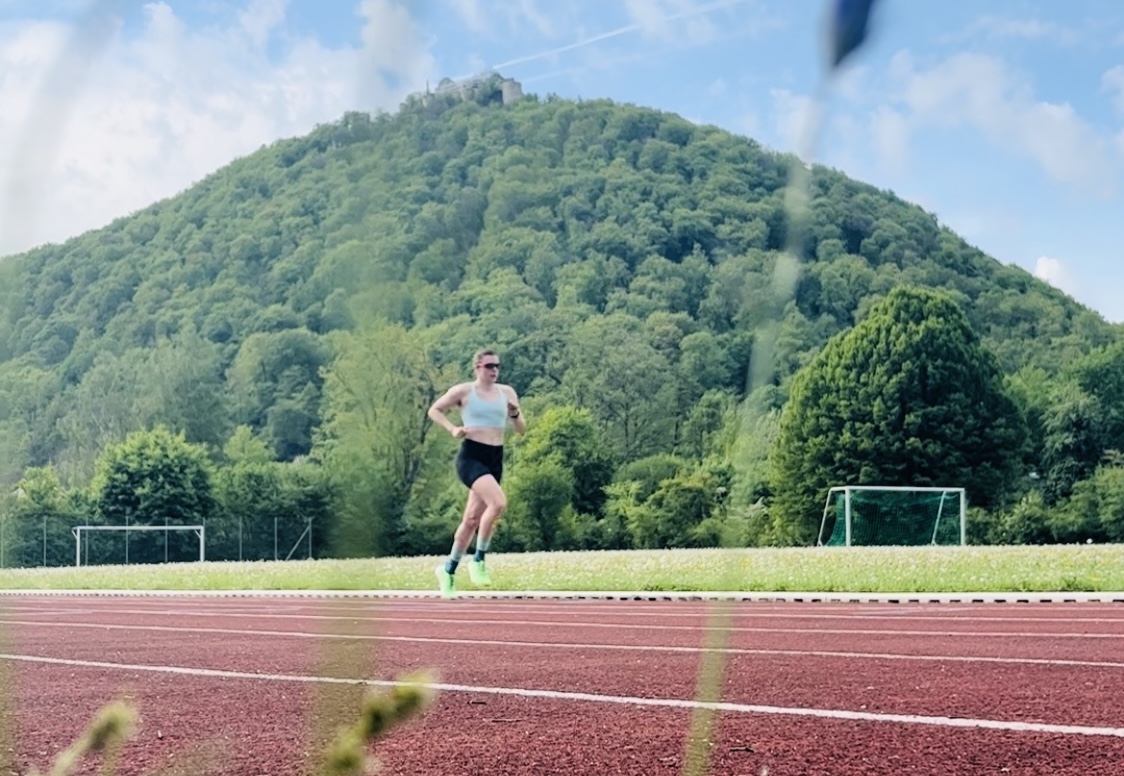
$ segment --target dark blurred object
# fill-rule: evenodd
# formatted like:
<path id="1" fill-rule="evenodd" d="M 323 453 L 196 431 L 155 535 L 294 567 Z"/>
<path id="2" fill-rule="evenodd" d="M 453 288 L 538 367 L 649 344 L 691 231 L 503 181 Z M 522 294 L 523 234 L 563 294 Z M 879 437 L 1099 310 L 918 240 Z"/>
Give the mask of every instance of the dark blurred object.
<path id="1" fill-rule="evenodd" d="M 831 68 L 836 68 L 853 52 L 867 40 L 871 12 L 876 0 L 831 0 L 831 12 L 829 30 L 829 52 Z"/>

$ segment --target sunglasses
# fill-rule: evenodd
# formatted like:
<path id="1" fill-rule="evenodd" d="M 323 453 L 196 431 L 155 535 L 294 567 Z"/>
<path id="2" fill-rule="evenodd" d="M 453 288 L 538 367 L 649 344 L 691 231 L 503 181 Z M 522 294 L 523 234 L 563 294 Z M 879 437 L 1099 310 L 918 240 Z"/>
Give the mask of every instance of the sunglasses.
<path id="1" fill-rule="evenodd" d="M 493 362 L 494 363 L 484 363 L 480 365 L 482 368 L 489 369 L 499 369 L 500 365 L 501 364 Z"/>

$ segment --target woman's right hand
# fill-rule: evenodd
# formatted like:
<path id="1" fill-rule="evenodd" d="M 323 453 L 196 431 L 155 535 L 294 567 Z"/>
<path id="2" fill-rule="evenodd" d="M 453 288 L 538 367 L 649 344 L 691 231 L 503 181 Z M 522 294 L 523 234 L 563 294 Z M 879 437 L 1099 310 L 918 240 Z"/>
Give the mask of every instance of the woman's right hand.
<path id="1" fill-rule="evenodd" d="M 451 431 L 452 436 L 455 438 L 463 438 L 466 432 L 465 428 L 462 426 L 454 426 Z"/>

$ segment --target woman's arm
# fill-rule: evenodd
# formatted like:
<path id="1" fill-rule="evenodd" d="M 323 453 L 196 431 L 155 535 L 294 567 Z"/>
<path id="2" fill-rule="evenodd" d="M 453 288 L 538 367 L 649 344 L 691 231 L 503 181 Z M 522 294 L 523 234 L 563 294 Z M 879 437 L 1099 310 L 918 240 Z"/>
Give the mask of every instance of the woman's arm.
<path id="1" fill-rule="evenodd" d="M 428 417 L 434 422 L 446 429 L 453 436 L 458 438 L 464 435 L 464 428 L 456 425 L 449 420 L 446 414 L 452 408 L 460 405 L 464 392 L 464 384 L 459 384 L 452 387 L 432 404 L 427 412 Z"/>
<path id="2" fill-rule="evenodd" d="M 514 389 L 507 385 L 508 400 L 507 404 L 508 418 L 517 433 L 524 434 L 526 429 L 525 419 L 522 413 L 518 397 Z"/>

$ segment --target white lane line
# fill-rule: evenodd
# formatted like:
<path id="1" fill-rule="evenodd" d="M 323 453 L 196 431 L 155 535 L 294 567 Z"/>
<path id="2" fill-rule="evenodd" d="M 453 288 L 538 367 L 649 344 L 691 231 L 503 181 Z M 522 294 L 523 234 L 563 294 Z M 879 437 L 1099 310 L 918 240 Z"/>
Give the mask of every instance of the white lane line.
<path id="1" fill-rule="evenodd" d="M 0 620 L 0 624 L 103 630 L 120 630 L 192 634 L 204 634 L 354 641 L 365 641 L 476 646 L 517 647 L 539 649 L 624 651 L 690 654 L 714 653 L 732 655 L 811 657 L 881 660 L 977 663 L 1091 668 L 1124 669 L 1123 662 L 1058 659 L 921 654 L 917 655 L 895 653 L 751 648 L 723 648 L 665 645 L 640 645 L 593 643 L 547 642 L 466 638 L 327 633 L 296 631 L 219 628 L 195 628 L 175 626 L 80 623 L 48 623 L 6 620 Z"/>
<path id="2" fill-rule="evenodd" d="M 1044 733 L 1062 735 L 1102 736 L 1124 738 L 1124 728 L 1056 724 L 924 715 L 880 713 L 847 710 L 776 706 L 663 698 L 648 698 L 550 690 L 464 685 L 435 682 L 425 685 L 438 692 L 485 694 L 526 698 L 685 709 L 705 709 L 730 713 L 782 715 L 851 721 L 997 730 L 1011 732 Z M 176 666 L 123 663 L 40 657 L 41 656 L 0 653 L 0 660 L 111 670 L 158 673 L 197 677 L 282 682 L 340 684 L 386 687 L 410 686 L 407 682 L 300 675 L 244 672 Z"/>
<path id="3" fill-rule="evenodd" d="M 210 608 L 191 610 L 204 601 L 186 601 L 174 610 L 155 608 L 165 602 L 137 597 L 134 602 L 141 607 L 127 610 L 103 608 L 100 601 L 72 602 L 78 605 L 87 604 L 80 613 L 95 612 L 136 614 L 214 616 L 232 615 L 294 617 L 313 610 L 321 616 L 340 616 L 343 612 L 416 613 L 421 611 L 463 615 L 468 619 L 483 614 L 535 613 L 565 617 L 576 617 L 591 614 L 611 613 L 614 617 L 651 619 L 692 617 L 705 618 L 710 610 L 679 602 L 660 602 L 658 612 L 648 605 L 631 602 L 605 604 L 595 601 L 555 601 L 542 605 L 519 601 L 501 603 L 471 600 L 452 602 L 426 600 L 392 601 L 323 600 L 316 603 L 268 598 L 269 604 L 250 608 L 233 602 L 209 599 Z M 771 611 L 747 611 L 761 607 L 753 604 L 742 606 L 732 615 L 736 618 L 778 620 L 886 620 L 939 622 L 1038 623 L 1089 625 L 1116 625 L 1124 622 L 1124 618 L 1089 616 L 1119 608 L 1114 606 L 1076 605 L 1033 607 L 1040 610 L 1063 610 L 1069 613 L 1084 610 L 1081 616 L 994 616 L 957 613 L 984 610 L 988 606 L 939 606 L 941 614 L 913 614 L 933 607 L 918 606 L 875 607 L 834 603 L 821 608 L 811 604 L 791 606 Z M 41 610 L 9 605 L 6 611 L 35 614 L 46 614 Z M 869 607 L 870 611 L 859 613 L 839 613 L 838 608 L 846 607 L 857 611 Z M 4 611 L 3 597 L 0 597 L 0 611 Z"/>
<path id="4" fill-rule="evenodd" d="M 466 590 L 459 595 L 466 599 L 612 600 L 625 602 L 646 601 L 744 601 L 748 602 L 835 603 L 863 604 L 868 603 L 908 604 L 947 603 L 965 604 L 986 603 L 1022 603 L 1035 604 L 1058 603 L 1124 603 L 1124 591 L 1082 592 L 997 592 L 981 591 L 950 593 L 879 592 L 844 592 L 840 593 L 795 591 L 786 592 L 706 591 L 683 592 L 675 591 L 566 591 Z M 24 588 L 20 589 L 0 589 L 0 596 L 24 596 L 212 598 L 272 598 L 385 599 L 390 598 L 439 599 L 437 590 L 423 589 L 386 590 L 382 589 L 330 590 L 323 589 L 151 590 L 117 589 L 58 589 Z"/>
<path id="5" fill-rule="evenodd" d="M 261 617 L 276 616 L 325 616 L 346 617 L 350 613 L 376 612 L 386 614 L 393 612 L 416 613 L 423 610 L 416 603 L 362 604 L 327 602 L 322 606 L 271 606 L 257 607 L 235 606 L 225 607 L 219 602 L 209 601 L 208 607 L 192 609 L 190 605 L 172 610 L 154 607 L 123 609 L 96 606 L 82 609 L 52 611 L 24 605 L 4 607 L 0 604 L 0 611 L 35 615 L 104 613 L 127 614 L 148 614 L 172 616 L 187 613 L 197 616 L 228 616 L 249 615 Z M 1004 623 L 1106 624 L 1124 624 L 1124 617 L 1022 616 L 994 616 L 950 613 L 943 615 L 919 614 L 882 610 L 865 613 L 791 613 L 785 610 L 770 612 L 752 612 L 739 610 L 731 613 L 734 619 L 759 620 L 844 620 Z M 468 609 L 462 604 L 439 605 L 434 603 L 424 607 L 424 611 L 456 612 L 470 618 L 481 614 L 533 614 L 568 616 L 608 615 L 640 619 L 693 617 L 702 620 L 707 617 L 707 610 L 621 611 L 592 604 L 578 608 L 527 606 L 513 607 L 474 606 Z M 563 625 L 569 620 L 558 620 Z"/>
<path id="6" fill-rule="evenodd" d="M 149 614 L 172 616 L 187 613 L 197 616 L 233 616 L 250 615 L 259 617 L 282 616 L 296 617 L 309 616 L 348 618 L 376 612 L 384 616 L 397 612 L 412 614 L 435 611 L 442 614 L 461 614 L 464 621 L 470 621 L 481 614 L 498 615 L 557 615 L 557 624 L 564 625 L 573 622 L 570 618 L 591 616 L 649 620 L 658 618 L 707 620 L 707 611 L 685 612 L 621 612 L 524 608 L 520 609 L 479 607 L 467 611 L 462 607 L 420 609 L 415 606 L 379 606 L 356 608 L 291 608 L 191 609 L 119 609 L 97 608 L 83 609 L 80 613 Z M 982 623 L 1028 623 L 1120 625 L 1124 623 L 1124 617 L 1006 617 L 963 615 L 934 616 L 918 615 L 840 614 L 789 614 L 784 612 L 754 613 L 735 611 L 729 613 L 733 620 L 856 621 L 892 622 L 911 621 L 955 623 L 965 622 Z M 9 609 L 5 611 L 33 614 L 50 614 L 54 613 L 29 607 Z"/>
<path id="7" fill-rule="evenodd" d="M 916 636 L 950 638 L 1124 639 L 1124 631 L 1117 633 L 990 631 L 916 630 L 855 628 L 822 628 L 818 627 L 798 628 L 708 625 L 704 622 L 694 625 L 675 625 L 644 623 L 586 622 L 571 620 L 535 620 L 427 617 L 372 616 L 285 613 L 272 614 L 247 612 L 237 615 L 243 619 L 261 619 L 362 622 L 367 623 L 402 623 L 469 626 L 478 625 L 520 627 L 574 628 L 694 632 L 715 631 L 734 633 L 775 633 L 779 634 Z M 100 609 L 89 614 L 152 615 L 157 614 L 170 617 L 216 617 L 218 613 L 199 610 L 167 610 L 163 611 L 118 609 L 110 610 Z"/>

